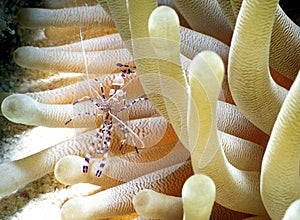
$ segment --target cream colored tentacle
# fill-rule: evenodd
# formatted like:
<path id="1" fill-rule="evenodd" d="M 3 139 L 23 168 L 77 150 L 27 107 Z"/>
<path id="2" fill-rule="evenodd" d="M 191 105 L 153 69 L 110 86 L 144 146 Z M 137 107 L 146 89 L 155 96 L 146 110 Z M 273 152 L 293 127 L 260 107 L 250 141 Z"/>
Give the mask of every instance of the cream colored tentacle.
<path id="1" fill-rule="evenodd" d="M 101 82 L 105 90 L 109 90 L 112 86 L 112 83 L 119 74 L 111 74 L 104 76 L 98 78 L 87 80 L 57 89 L 38 92 L 30 93 L 26 93 L 26 95 L 32 97 L 37 101 L 41 103 L 54 104 L 71 104 L 78 99 L 88 95 L 92 98 L 97 99 L 96 94 L 92 93 L 91 95 L 90 90 L 99 91 L 100 87 L 100 82 Z M 144 92 L 138 76 L 131 74 L 125 78 L 124 82 L 126 86 L 126 93 L 130 96 L 136 94 L 140 95 L 140 96 L 144 95 Z"/>
<path id="2" fill-rule="evenodd" d="M 28 157 L 13 161 L 0 164 L 0 175 L 5 177 L 0 184 L 0 196 L 7 195 L 27 184 L 53 171 L 56 163 L 62 158 L 68 155 L 76 155 L 85 156 L 96 137 L 96 130 L 92 130 L 76 136 L 76 138 L 68 140 L 40 152 Z M 144 119 L 145 123 L 142 123 L 138 120 L 130 120 L 127 125 L 134 128 L 139 127 L 140 131 L 140 136 L 148 147 L 164 145 L 177 141 L 176 135 L 169 130 L 173 130 L 168 125 L 167 129 L 165 121 L 158 118 L 147 118 L 149 119 Z M 114 176 L 115 178 L 109 178 L 115 174 L 110 173 L 108 168 L 106 177 L 96 180 L 95 178 L 91 178 L 87 181 L 108 187 L 115 184 L 121 183 L 120 179 L 123 174 L 122 179 L 127 178 L 127 181 L 135 178 L 131 175 L 136 175 L 135 173 L 125 172 Z M 77 160 L 79 165 L 73 167 L 74 163 L 74 159 L 74 157 L 65 170 L 60 170 L 60 175 L 65 178 L 67 174 L 71 174 L 73 172 L 81 173 L 82 164 L 85 158 L 81 158 L 81 162 Z M 140 153 L 145 157 L 141 159 L 141 163 L 146 162 L 152 157 L 159 160 L 162 154 L 159 153 L 159 147 L 155 152 L 155 147 L 153 152 Z M 122 137 L 118 136 L 115 131 L 111 137 L 111 151 L 118 151 Z M 116 157 L 112 160 L 112 165 L 118 167 L 117 164 L 124 164 L 124 160 L 130 159 L 129 155 L 125 155 L 123 159 Z M 169 158 L 174 161 L 168 164 L 173 165 L 180 157 L 176 158 L 173 153 Z M 165 147 L 164 152 L 167 157 L 170 149 L 174 149 L 172 145 Z M 153 167 L 147 167 L 147 165 L 143 171 L 139 171 L 143 174 L 147 173 L 147 169 L 153 170 Z M 165 162 L 161 161 L 160 165 L 165 167 L 168 163 L 167 158 Z M 152 124 L 156 124 L 156 129 L 152 129 L 149 135 L 149 130 Z M 136 163 L 139 159 L 134 159 L 137 155 L 135 153 L 131 155 Z M 151 134 L 155 135 L 158 138 L 149 140 Z M 139 165 L 137 164 L 132 164 L 133 169 L 138 169 Z M 128 145 L 127 148 L 132 151 L 134 148 Z M 81 175 L 83 183 L 85 176 Z M 162 167 L 157 166 L 154 169 L 158 169 Z M 112 171 L 113 173 L 116 168 L 113 168 Z M 75 167 L 79 167 L 78 171 Z M 117 125 L 113 128 L 116 129 Z M 178 151 L 182 153 L 184 151 Z"/>
<path id="3" fill-rule="evenodd" d="M 255 125 L 267 134 L 270 134 L 277 115 L 287 92 L 284 88 L 279 86 L 273 81 L 269 72 L 269 47 L 274 16 L 277 4 L 277 0 L 263 1 L 257 1 L 255 2 L 247 0 L 243 2 L 237 21 L 229 54 L 229 65 L 228 69 L 229 79 L 229 84 L 232 96 L 236 104 L 243 114 Z"/>
<path id="4" fill-rule="evenodd" d="M 293 81 L 296 77 L 300 68 L 300 27 L 293 22 L 284 12 L 278 4 L 276 11 L 274 26 L 273 28 L 271 41 L 270 54 L 270 65 L 280 73 Z"/>
<path id="5" fill-rule="evenodd" d="M 22 67 L 32 69 L 46 70 L 68 72 L 73 72 L 84 73 L 86 69 L 84 58 L 86 55 L 87 63 L 87 67 L 90 74 L 96 74 L 103 75 L 112 73 L 116 68 L 116 63 L 127 63 L 132 61 L 132 57 L 127 49 L 120 49 L 103 51 L 93 52 L 86 52 L 85 55 L 81 52 L 77 52 L 65 51 L 54 48 L 49 47 L 41 48 L 29 46 L 25 46 L 17 49 L 14 53 L 14 59 L 16 63 Z"/>
<path id="6" fill-rule="evenodd" d="M 219 144 L 216 128 L 215 113 L 216 115 L 216 103 L 224 72 L 224 68 L 221 60 L 218 56 L 211 52 L 204 52 L 195 57 L 191 65 L 191 94 L 189 118 L 190 138 L 197 141 L 191 154 L 194 173 L 203 173 L 210 176 L 216 184 L 217 191 L 216 202 L 226 207 L 238 211 L 254 214 L 267 215 L 262 203 L 259 192 L 259 172 L 253 172 L 243 171 L 236 168 L 229 164 Z M 200 122 L 200 129 L 198 124 Z"/>
<path id="7" fill-rule="evenodd" d="M 189 161 L 184 163 L 178 164 L 143 176 L 129 182 L 113 188 L 103 191 L 91 196 L 72 199 L 65 203 L 62 209 L 62 219 L 86 219 L 105 218 L 130 213 L 134 211 L 132 201 L 133 196 L 139 191 L 143 189 L 154 189 L 159 192 L 174 195 L 179 195 L 184 182 L 192 173 Z M 121 198 L 120 195 L 124 195 Z M 83 212 L 80 210 L 86 210 Z"/>
<path id="8" fill-rule="evenodd" d="M 133 205 L 135 210 L 141 217 L 149 219 L 157 219 L 166 220 L 171 219 L 181 219 L 183 215 L 182 202 L 181 198 L 158 193 L 155 191 L 146 189 L 137 193 L 133 198 Z"/>
<path id="9" fill-rule="evenodd" d="M 107 4 L 109 8 L 109 10 L 113 18 L 114 22 L 123 41 L 127 46 L 127 48 L 132 54 L 132 49 L 131 36 L 129 20 L 129 16 L 127 12 L 127 5 L 126 0 L 107 0 Z"/>
<path id="10" fill-rule="evenodd" d="M 300 145 L 300 101 L 300 79 L 299 74 L 291 88 L 276 120 L 262 163 L 261 186 L 261 195 L 265 206 L 268 213 L 272 219 L 282 219 L 287 208 L 293 201 L 300 198 L 299 171 Z"/>
<path id="11" fill-rule="evenodd" d="M 181 52 L 182 54 L 190 59 L 192 59 L 199 53 L 204 50 L 210 50 L 214 51 L 220 55 L 224 63 L 226 67 L 227 66 L 228 60 L 228 56 L 229 48 L 227 45 L 216 39 L 207 35 L 200 33 L 197 32 L 181 26 L 180 31 L 180 42 Z"/>
<path id="12" fill-rule="evenodd" d="M 176 6 L 192 28 L 196 31 L 209 35 L 220 40 L 226 44 L 230 46 L 232 31 L 217 1 L 215 0 L 201 0 L 203 1 L 194 0 L 187 2 L 180 0 L 173 0 Z"/>
<path id="13" fill-rule="evenodd" d="M 63 45 L 59 46 L 51 47 L 53 49 L 59 49 L 63 51 L 78 52 L 82 52 L 83 47 L 85 52 L 96 51 L 112 50 L 125 48 L 125 45 L 122 40 L 119 34 L 117 33 L 115 34 L 111 34 L 86 40 L 79 42 L 68 44 Z"/>
<path id="14" fill-rule="evenodd" d="M 148 26 L 151 39 L 151 44 L 154 50 L 160 72 L 160 83 L 168 116 L 168 118 L 181 142 L 187 147 L 188 146 L 187 119 L 186 117 L 188 96 L 187 91 L 188 85 L 186 76 L 183 72 L 180 59 L 180 40 L 179 21 L 176 12 L 168 6 L 160 6 L 154 10 L 150 16 Z"/>
<path id="15" fill-rule="evenodd" d="M 151 44 L 151 41 L 149 37 L 148 24 L 149 17 L 152 12 L 157 6 L 156 1 L 134 1 L 128 0 L 128 8 L 130 23 L 131 36 L 132 40 L 133 54 L 137 67 L 139 74 L 144 76 L 141 81 L 141 82 L 148 97 L 153 103 L 161 115 L 168 119 L 168 116 L 163 98 L 160 84 L 158 62 L 155 58 L 154 50 Z"/>
<path id="16" fill-rule="evenodd" d="M 97 107 L 89 101 L 83 102 L 75 105 L 67 104 L 62 105 L 40 103 L 26 95 L 18 94 L 8 96 L 3 102 L 1 106 L 2 114 L 8 119 L 13 122 L 29 125 L 53 127 L 66 127 L 89 128 L 94 128 L 101 125 L 103 118 L 92 114 L 101 114 L 101 110 L 97 112 Z M 127 112 L 126 112 L 128 119 L 134 119 L 154 116 L 158 114 L 149 101 L 143 101 L 143 103 L 138 103 L 129 108 Z M 72 117 L 72 121 L 65 123 L 71 119 Z"/>
<path id="17" fill-rule="evenodd" d="M 91 26 L 110 27 L 114 27 L 114 23 L 110 15 L 99 5 L 93 6 L 86 6 L 70 8 L 56 9 L 27 8 L 21 9 L 18 15 L 18 18 L 21 25 L 31 27 L 39 27 L 54 26 L 58 27 L 71 26 L 75 26 L 79 25 L 84 26 L 88 26 L 93 25 Z"/>
<path id="18" fill-rule="evenodd" d="M 253 142 L 262 146 L 262 147 L 266 147 L 267 144 L 269 139 L 269 135 L 266 134 L 256 127 L 248 120 L 245 117 L 236 106 L 222 101 L 218 101 L 217 104 L 217 124 L 218 130 L 222 131 L 240 138 Z"/>
<path id="19" fill-rule="evenodd" d="M 292 80 L 294 80 L 297 75 L 300 65 L 298 61 L 300 58 L 300 27 L 295 24 L 284 12 L 281 7 L 277 3 L 277 7 L 275 13 L 275 17 L 270 45 L 270 65 L 275 69 L 281 74 Z M 234 6 L 232 8 L 237 17 L 241 6 L 242 0 L 231 0 L 231 2 Z M 268 14 L 269 7 L 265 7 L 265 14 Z M 255 9 L 255 5 L 252 5 L 254 11 Z"/>
<path id="20" fill-rule="evenodd" d="M 234 30 L 234 28 L 236 21 L 236 15 L 235 15 L 232 7 L 231 2 L 230 0 L 217 0 L 220 8 L 222 11 L 226 19 L 232 30 Z"/>
<path id="21" fill-rule="evenodd" d="M 214 183 L 212 179 L 206 175 L 200 174 L 196 174 L 188 178 L 183 187 L 182 192 L 182 200 L 183 204 L 184 214 L 183 220 L 201 219 L 206 220 L 210 219 L 211 214 L 216 195 L 216 188 Z"/>

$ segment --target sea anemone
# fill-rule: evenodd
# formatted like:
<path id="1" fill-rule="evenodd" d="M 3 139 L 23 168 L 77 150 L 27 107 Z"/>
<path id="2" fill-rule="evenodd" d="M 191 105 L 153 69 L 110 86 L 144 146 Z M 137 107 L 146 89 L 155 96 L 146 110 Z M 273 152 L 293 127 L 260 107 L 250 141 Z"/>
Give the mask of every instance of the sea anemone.
<path id="1" fill-rule="evenodd" d="M 25 46 L 17 49 L 14 55 L 15 62 L 23 67 L 40 71 L 70 72 L 85 73 L 75 77 L 84 81 L 52 90 L 10 95 L 2 103 L 3 116 L 14 122 L 36 126 L 86 128 L 80 130 L 76 137 L 22 159 L 0 164 L 1 174 L 6 177 L 1 183 L 1 195 L 5 196 L 46 174 L 54 171 L 56 178 L 64 184 L 89 183 L 101 186 L 101 191 L 90 196 L 73 198 L 66 202 L 62 207 L 61 215 L 63 219 L 91 219 L 106 218 L 136 212 L 144 218 L 172 219 L 176 218 L 195 219 L 200 216 L 204 219 L 226 217 L 232 219 L 240 219 L 251 216 L 266 219 L 281 219 L 299 197 L 299 141 L 298 108 L 299 102 L 298 79 L 300 48 L 300 30 L 283 12 L 276 1 L 192 1 L 188 5 L 183 1 L 175 0 L 167 6 L 158 6 L 156 1 L 120 1 L 89 2 L 89 6 L 79 3 L 63 9 L 22 9 L 19 14 L 20 24 L 27 27 L 42 28 L 48 37 L 43 44 L 48 43 L 48 47 Z M 131 130 L 128 135 L 115 123 L 111 137 L 110 155 L 100 177 L 94 176 L 105 154 L 91 160 L 86 155 L 96 135 L 101 136 L 99 128 L 106 123 L 104 118 L 93 113 L 98 104 L 100 90 L 106 96 L 120 75 L 119 63 L 137 67 L 136 71 L 126 70 L 122 91 L 126 91 L 126 124 L 116 117 L 117 121 Z M 78 43 L 71 43 L 71 38 L 62 41 L 65 45 L 49 47 L 54 26 L 61 37 L 58 27 L 78 36 L 82 40 Z M 81 168 L 87 160 L 92 166 L 87 173 L 82 173 Z M 115 32 L 115 26 L 119 32 L 100 37 L 94 38 L 101 31 Z M 122 139 L 126 141 L 123 151 L 117 150 Z M 148 97 L 135 104 L 130 103 L 137 97 Z M 135 151 L 137 139 L 144 144 Z"/>

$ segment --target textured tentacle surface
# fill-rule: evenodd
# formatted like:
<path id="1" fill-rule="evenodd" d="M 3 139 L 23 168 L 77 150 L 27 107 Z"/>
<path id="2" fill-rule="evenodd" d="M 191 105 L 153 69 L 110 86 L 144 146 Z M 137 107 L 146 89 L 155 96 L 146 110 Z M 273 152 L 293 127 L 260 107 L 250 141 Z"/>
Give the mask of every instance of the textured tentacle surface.
<path id="1" fill-rule="evenodd" d="M 64 205 L 62 209 L 62 219 L 85 219 L 106 218 L 118 215 L 129 213 L 134 211 L 132 201 L 133 196 L 143 189 L 154 189 L 162 193 L 176 196 L 180 195 L 181 189 L 184 182 L 192 173 L 190 162 L 178 164 L 141 177 L 129 182 L 113 188 L 109 189 L 88 197 L 77 198 L 70 200 L 66 203 Z M 85 212 L 80 211 L 85 209 Z M 121 198 L 120 195 L 124 195 Z"/>
<path id="2" fill-rule="evenodd" d="M 228 45 L 230 44 L 231 39 L 232 31 L 223 13 L 220 9 L 219 3 L 215 0 L 211 1 L 206 0 L 202 1 L 193 0 L 188 3 L 184 1 L 179 0 L 175 0 L 174 2 L 176 6 L 192 28 L 194 30 L 201 33 L 209 35 L 215 38 L 220 40 Z M 207 22 L 203 22 L 204 19 Z"/>
<path id="3" fill-rule="evenodd" d="M 48 9 L 26 8 L 23 9 L 18 13 L 20 24 L 24 26 L 34 27 L 57 26 L 55 27 L 72 26 L 76 26 L 80 23 L 82 26 L 97 25 L 101 27 L 113 27 L 114 23 L 112 19 L 108 13 L 99 5 L 89 6 L 73 8 L 55 9 Z"/>
<path id="4" fill-rule="evenodd" d="M 274 25 L 273 29 L 272 34 L 270 49 L 270 65 L 280 73 L 292 80 L 294 80 L 296 77 L 300 68 L 299 60 L 300 58 L 300 27 L 295 24 L 284 12 L 278 4 L 276 11 Z"/>
<path id="5" fill-rule="evenodd" d="M 107 4 L 114 20 L 114 22 L 120 34 L 122 39 L 127 46 L 127 47 L 131 53 L 132 52 L 131 37 L 129 20 L 129 16 L 126 9 L 127 9 L 126 1 L 124 0 L 107 0 Z"/>
<path id="6" fill-rule="evenodd" d="M 85 52 L 98 51 L 111 50 L 125 48 L 125 46 L 119 34 L 109 34 L 111 35 L 107 35 L 90 39 L 81 41 L 82 42 L 77 42 L 60 46 L 52 47 L 50 48 L 65 51 L 78 52 L 82 52 L 83 48 Z"/>
<path id="7" fill-rule="evenodd" d="M 252 1 L 244 1 L 240 11 L 234 33 L 229 55 L 229 85 L 234 101 L 243 114 L 255 125 L 267 134 L 270 134 L 279 110 L 286 95 L 286 90 L 275 83 L 270 76 L 268 63 L 269 57 L 269 47 L 274 16 L 277 4 L 277 1 L 270 1 L 267 3 L 264 1 L 250 2 Z"/>
<path id="8" fill-rule="evenodd" d="M 116 63 L 127 63 L 132 61 L 132 57 L 127 49 L 109 50 L 105 51 L 91 52 L 86 52 L 85 54 L 81 52 L 71 52 L 62 50 L 55 48 L 41 48 L 28 46 L 18 48 L 14 53 L 14 59 L 17 64 L 25 68 L 42 70 L 46 70 L 66 72 L 73 72 L 84 73 L 88 67 L 89 73 L 103 75 L 112 73 L 116 68 Z"/>
<path id="9" fill-rule="evenodd" d="M 133 212 L 134 195 L 142 195 L 142 202 L 149 202 L 151 207 L 139 206 L 134 207 L 140 213 L 152 211 L 143 217 L 151 218 L 180 219 L 183 215 L 181 191 L 184 182 L 193 172 L 204 173 L 212 178 L 216 187 L 216 201 L 212 210 L 212 219 L 241 219 L 252 215 L 246 213 L 258 215 L 249 219 L 269 219 L 268 213 L 273 219 L 298 217 L 293 214 L 297 207 L 298 192 L 299 166 L 299 156 L 296 148 L 298 127 L 297 122 L 298 96 L 289 93 L 285 103 L 287 91 L 275 84 L 270 75 L 270 70 L 274 80 L 288 89 L 299 70 L 299 28 L 290 21 L 274 1 L 245 1 L 249 8 L 243 6 L 236 25 L 235 20 L 241 7 L 241 0 L 190 1 L 190 5 L 179 0 L 174 1 L 192 26 L 230 42 L 230 28 L 223 19 L 225 14 L 231 27 L 235 27 L 235 34 L 229 54 L 229 46 L 214 38 L 179 26 L 178 19 L 169 19 L 169 14 L 158 13 L 157 4 L 168 4 L 177 11 L 172 2 L 164 1 L 86 0 L 66 1 L 64 6 L 54 6 L 59 1 L 53 0 L 50 7 L 57 10 L 39 9 L 25 9 L 20 11 L 19 20 L 22 28 L 30 27 L 32 32 L 45 34 L 34 45 L 68 44 L 49 48 L 24 47 L 16 50 L 15 59 L 21 66 L 32 69 L 29 73 L 50 73 L 62 71 L 86 72 L 85 76 L 75 73 L 78 80 L 105 74 L 111 75 L 82 82 L 54 90 L 22 95 L 14 94 L 4 101 L 4 115 L 24 124 L 87 128 L 76 129 L 77 137 L 59 144 L 26 158 L 0 164 L 0 176 L 5 176 L 0 184 L 0 196 L 5 196 L 25 185 L 55 170 L 56 177 L 65 184 L 90 183 L 101 186 L 103 191 L 90 197 L 73 199 L 66 203 L 62 210 L 63 218 L 98 219 Z M 101 177 L 94 176 L 104 155 L 91 156 L 89 173 L 81 173 L 85 157 L 100 130 L 91 130 L 103 124 L 103 118 L 89 116 L 95 109 L 95 103 L 80 98 L 90 96 L 93 100 L 100 91 L 99 82 L 103 84 L 104 90 L 108 93 L 119 72 L 116 64 L 120 62 L 137 66 L 136 74 L 128 75 L 124 81 L 130 84 L 125 90 L 129 98 L 146 96 L 150 99 L 134 105 L 124 111 L 126 123 L 137 136 L 128 135 L 121 152 L 119 148 L 124 134 L 116 124 L 112 128 L 110 153 Z M 226 69 L 229 62 L 229 75 L 236 70 L 238 74 L 229 80 L 230 89 L 226 77 L 223 83 L 223 94 L 217 94 L 221 86 L 222 74 L 214 74 L 224 70 L 219 59 L 202 57 L 208 65 L 190 65 L 192 59 L 203 50 L 212 50 L 219 54 Z M 145 145 L 137 154 L 133 145 L 138 135 Z M 187 166 L 173 166 L 186 160 L 191 154 L 192 162 Z M 284 103 L 280 113 L 269 142 L 269 135 L 282 103 Z M 259 181 L 262 159 L 266 145 L 268 145 L 262 168 L 261 186 Z M 182 124 L 188 135 L 177 132 Z M 120 33 L 99 37 L 104 34 L 116 32 L 114 22 Z M 256 110 L 249 115 L 249 105 Z M 196 184 L 194 192 L 201 188 L 201 184 Z M 79 116 L 79 112 L 87 112 L 86 116 Z M 233 88 L 234 101 L 229 91 Z M 219 35 L 224 26 L 226 33 Z M 154 9 L 153 18 L 147 20 Z M 79 38 L 81 42 L 69 44 Z M 142 189 L 151 189 L 156 191 L 142 191 Z M 178 142 L 178 135 L 184 142 Z M 272 19 L 276 20 L 272 29 Z M 158 112 L 166 118 L 158 117 Z M 290 92 L 295 91 L 296 83 Z M 162 15 L 157 22 L 152 22 Z M 199 23 L 199 16 L 204 19 Z M 185 119 L 187 111 L 189 120 Z M 66 125 L 70 118 L 74 119 Z M 211 212 L 211 204 L 207 213 Z M 259 195 L 259 185 L 262 189 Z"/>
<path id="10" fill-rule="evenodd" d="M 292 80 L 294 80 L 297 74 L 300 67 L 299 60 L 300 53 L 299 49 L 300 42 L 299 38 L 300 32 L 300 27 L 295 24 L 284 12 L 278 4 L 275 13 L 275 18 L 272 33 L 270 45 L 270 65 L 274 68 L 280 73 Z M 232 0 L 231 2 L 234 13 L 237 17 L 242 4 L 242 0 Z M 267 10 L 263 13 L 267 14 L 271 7 L 266 7 L 262 10 Z M 254 11 L 256 6 L 252 4 Z M 273 3 L 278 2 L 277 0 Z"/>
<path id="11" fill-rule="evenodd" d="M 300 105 L 299 101 L 300 93 L 300 78 L 297 77 L 281 109 L 275 124 L 263 159 L 261 181 L 261 195 L 265 206 L 269 214 L 272 219 L 282 219 L 285 212 L 288 207 L 292 202 L 300 197 L 299 176 L 300 140 L 299 132 L 300 124 L 299 118 L 300 112 Z"/>
<path id="12" fill-rule="evenodd" d="M 188 147 L 187 120 L 186 116 L 187 108 L 187 80 L 181 66 L 180 57 L 180 40 L 179 21 L 175 11 L 167 6 L 160 6 L 154 10 L 149 18 L 149 22 L 148 26 L 151 39 L 151 45 L 153 46 L 160 72 L 160 83 L 169 119 L 176 133 L 184 145 Z"/>
<path id="13" fill-rule="evenodd" d="M 259 129 L 250 122 L 241 112 L 236 106 L 222 101 L 218 101 L 217 106 L 217 124 L 218 130 L 222 131 L 235 136 L 255 143 L 264 147 L 267 145 L 269 139 L 269 135 L 266 134 Z"/>
<path id="14" fill-rule="evenodd" d="M 216 184 L 217 193 L 216 202 L 224 206 L 234 210 L 254 214 L 266 215 L 259 193 L 259 173 L 243 171 L 236 168 L 229 164 L 222 150 L 219 145 L 218 137 L 216 133 L 215 111 L 218 92 L 218 88 L 220 88 L 224 72 L 220 58 L 216 57 L 208 52 L 200 54 L 193 60 L 191 70 L 191 90 L 190 111 L 189 115 L 190 119 L 189 126 L 193 132 L 190 137 L 196 140 L 195 147 L 191 154 L 193 164 L 193 168 L 196 174 L 200 172 L 210 176 Z M 200 129 L 198 126 L 195 122 L 200 122 Z M 198 115 L 198 119 L 192 116 Z M 210 156 L 203 158 L 205 154 Z M 203 131 L 198 134 L 197 131 Z M 209 86 L 206 82 L 210 82 Z M 205 114 L 205 118 L 201 117 Z M 220 174 L 223 178 L 219 178 Z M 193 102 L 196 102 L 194 107 Z M 213 81 L 215 85 L 213 86 Z"/>
<path id="15" fill-rule="evenodd" d="M 95 178 L 88 179 L 89 176 L 79 175 L 81 179 L 77 181 L 78 174 L 73 177 L 67 177 L 67 174 L 72 175 L 72 171 L 80 174 L 81 169 L 75 169 L 84 162 L 84 158 L 80 161 L 73 158 L 63 165 L 60 171 L 62 178 L 67 179 L 72 179 L 72 182 L 85 182 L 96 183 L 105 187 L 109 187 L 118 183 L 131 180 L 139 175 L 144 175 L 150 168 L 150 172 L 184 161 L 188 158 L 189 155 L 182 145 L 171 144 L 178 139 L 170 127 L 166 128 L 166 122 L 160 118 L 151 118 L 145 119 L 149 123 L 142 123 L 138 120 L 133 120 L 128 122 L 128 126 L 139 129 L 139 134 L 145 143 L 147 148 L 157 146 L 166 145 L 161 148 L 156 147 L 150 151 L 141 152 L 141 157 L 134 152 L 128 155 L 124 155 L 122 159 L 117 156 L 113 158 L 111 164 L 112 168 L 104 172 L 106 177 L 96 181 Z M 1 181 L 1 196 L 6 195 L 39 178 L 54 170 L 55 164 L 62 158 L 68 155 L 78 155 L 83 156 L 88 150 L 95 137 L 96 130 L 92 130 L 79 135 L 74 139 L 69 140 L 56 145 L 50 148 L 28 157 L 15 161 L 7 162 L 0 165 L 1 169 L 0 174 L 6 176 L 5 181 Z M 122 138 L 114 133 L 112 136 L 112 146 L 117 149 Z M 135 171 L 128 175 L 128 172 L 117 170 L 120 167 L 124 167 L 127 166 Z M 150 138 L 151 134 L 156 131 L 159 134 L 157 139 Z M 153 123 L 156 124 L 156 129 L 149 134 L 149 129 Z M 130 151 L 134 149 L 132 146 L 125 146 Z M 155 166 L 151 166 L 148 162 L 152 162 Z M 177 152 L 182 156 L 176 157 Z M 115 148 L 114 152 L 119 152 Z M 156 163 L 156 160 L 161 162 Z M 72 166 L 77 163 L 77 166 Z"/>
<path id="16" fill-rule="evenodd" d="M 149 98 L 157 108 L 160 114 L 166 118 L 168 118 L 168 116 L 163 98 L 160 84 L 159 73 L 160 72 L 157 59 L 155 59 L 154 48 L 152 48 L 151 41 L 149 37 L 148 25 L 148 21 L 151 14 L 157 5 L 156 1 L 149 1 L 145 2 L 140 0 L 138 4 L 136 1 L 128 1 L 128 8 L 130 23 L 131 37 L 132 39 L 133 55 L 136 62 L 139 74 L 144 76 L 141 82 L 146 93 Z"/>
<path id="17" fill-rule="evenodd" d="M 97 99 L 96 95 L 93 91 L 99 91 L 100 82 L 101 82 L 105 91 L 106 91 L 112 87 L 112 84 L 118 75 L 112 74 L 111 75 L 103 76 L 98 78 L 87 80 L 74 84 L 60 88 L 52 90 L 48 90 L 40 92 L 26 93 L 26 95 L 32 97 L 37 101 L 41 103 L 54 104 L 72 104 L 78 99 L 85 96 L 89 96 L 94 99 Z M 144 92 L 139 79 L 136 75 L 129 75 L 124 79 L 124 83 L 126 86 L 126 92 L 129 96 L 133 96 L 137 94 L 141 96 L 144 95 Z"/>

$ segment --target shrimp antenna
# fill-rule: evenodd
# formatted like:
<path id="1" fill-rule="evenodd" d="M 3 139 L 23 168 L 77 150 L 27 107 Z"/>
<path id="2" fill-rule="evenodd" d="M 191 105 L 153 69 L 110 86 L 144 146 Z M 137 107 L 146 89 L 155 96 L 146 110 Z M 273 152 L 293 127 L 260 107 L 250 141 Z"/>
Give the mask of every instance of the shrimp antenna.
<path id="1" fill-rule="evenodd" d="M 89 90 L 91 97 L 93 93 L 94 92 L 97 96 L 98 92 L 92 87 L 91 88 L 90 82 L 88 66 L 88 62 L 85 49 L 83 41 L 83 35 L 81 26 L 80 25 L 79 31 L 81 46 L 83 57 L 84 58 L 85 72 L 86 78 L 88 85 L 90 92 Z"/>

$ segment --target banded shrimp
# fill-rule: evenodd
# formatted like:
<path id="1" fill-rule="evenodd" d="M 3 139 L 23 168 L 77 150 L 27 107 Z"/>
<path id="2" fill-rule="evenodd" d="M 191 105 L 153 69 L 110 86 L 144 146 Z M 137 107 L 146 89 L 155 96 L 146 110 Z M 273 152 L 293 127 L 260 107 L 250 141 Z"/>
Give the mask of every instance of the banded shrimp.
<path id="1" fill-rule="evenodd" d="M 74 113 L 74 116 L 68 119 L 65 123 L 66 126 L 70 123 L 76 123 L 76 118 L 82 115 L 95 118 L 95 123 L 100 117 L 101 124 L 98 124 L 96 132 L 88 150 L 84 156 L 85 163 L 82 168 L 82 173 L 88 173 L 92 158 L 96 157 L 101 159 L 95 173 L 96 177 L 100 177 L 107 162 L 109 155 L 114 153 L 111 149 L 111 139 L 118 136 L 119 144 L 118 151 L 122 152 L 127 145 L 131 145 L 137 154 L 139 153 L 139 149 L 143 149 L 145 146 L 143 141 L 127 123 L 129 116 L 127 110 L 138 103 L 149 100 L 148 98 L 142 94 L 141 89 L 132 93 L 132 86 L 138 79 L 135 70 L 135 66 L 126 64 L 117 63 L 116 66 L 118 73 L 114 74 L 109 87 L 105 87 L 101 80 L 104 78 L 95 78 L 90 80 L 90 91 L 91 95 L 86 95 L 75 100 L 73 104 L 74 108 L 82 103 L 87 102 L 93 111 L 81 111 Z M 127 90 L 131 90 L 128 95 Z M 135 99 L 131 97 L 135 95 Z M 114 132 L 119 134 L 111 134 Z"/>

